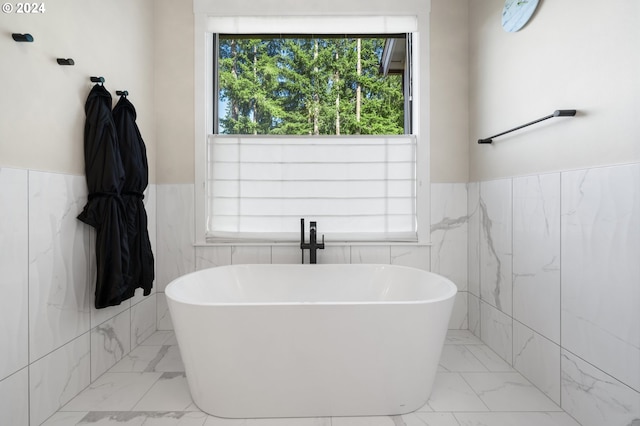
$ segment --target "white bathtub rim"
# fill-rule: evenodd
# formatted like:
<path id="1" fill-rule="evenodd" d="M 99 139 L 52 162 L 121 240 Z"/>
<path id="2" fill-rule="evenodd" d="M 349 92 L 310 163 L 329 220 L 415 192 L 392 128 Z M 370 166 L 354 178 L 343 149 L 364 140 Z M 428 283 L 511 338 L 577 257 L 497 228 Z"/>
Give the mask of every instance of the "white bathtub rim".
<path id="1" fill-rule="evenodd" d="M 369 267 L 399 269 L 411 270 L 431 276 L 447 285 L 447 290 L 443 295 L 426 299 L 394 301 L 390 300 L 370 301 L 309 301 L 279 302 L 207 302 L 188 300 L 175 294 L 174 287 L 178 287 L 182 281 L 187 280 L 191 277 L 208 270 L 226 268 L 259 266 L 260 267 L 270 266 L 274 267 L 285 267 L 289 264 L 236 264 L 238 265 L 229 265 L 217 266 L 200 270 L 185 274 L 171 281 L 165 289 L 165 295 L 171 302 L 200 307 L 237 307 L 278 306 L 349 306 L 404 305 L 425 305 L 444 301 L 455 297 L 458 292 L 457 286 L 448 278 L 436 273 L 412 267 L 400 265 L 378 264 L 332 264 L 304 265 L 304 267 L 312 268 L 317 267 L 321 268 L 335 266 L 346 267 L 349 265 L 360 267 Z M 293 266 L 303 266 L 299 264 L 290 264 Z"/>

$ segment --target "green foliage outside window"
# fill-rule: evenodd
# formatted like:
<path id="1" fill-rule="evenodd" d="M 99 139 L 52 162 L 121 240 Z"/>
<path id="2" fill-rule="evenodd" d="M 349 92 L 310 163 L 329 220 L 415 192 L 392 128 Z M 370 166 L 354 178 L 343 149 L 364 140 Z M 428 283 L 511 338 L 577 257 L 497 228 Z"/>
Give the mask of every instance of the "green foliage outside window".
<path id="1" fill-rule="evenodd" d="M 220 36 L 218 58 L 219 114 L 219 134 L 293 135 L 393 135 L 404 134 L 404 99 L 401 75 L 391 74 L 384 76 L 380 73 L 380 59 L 385 42 L 383 38 L 236 38 Z"/>

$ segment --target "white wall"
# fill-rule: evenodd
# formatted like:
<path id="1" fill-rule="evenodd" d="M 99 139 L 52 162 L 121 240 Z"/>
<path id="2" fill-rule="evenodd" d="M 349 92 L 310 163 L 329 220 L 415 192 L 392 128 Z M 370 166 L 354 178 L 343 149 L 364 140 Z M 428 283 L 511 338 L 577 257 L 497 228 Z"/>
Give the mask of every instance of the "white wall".
<path id="1" fill-rule="evenodd" d="M 626 0 L 599 1 L 587 0 L 542 1 L 531 21 L 520 32 L 508 33 L 501 28 L 501 12 L 504 0 L 469 1 L 470 9 L 470 181 L 640 161 L 640 119 L 640 55 L 637 50 L 640 37 L 640 3 Z M 492 145 L 477 145 L 477 139 L 487 137 L 550 114 L 557 109 L 578 109 L 578 116 L 571 118 L 555 118 L 496 139 Z"/>
<path id="2" fill-rule="evenodd" d="M 155 181 L 155 136 L 153 104 L 154 100 L 153 37 L 153 0 L 115 0 L 107 2 L 96 0 L 57 0 L 45 3 L 45 12 L 38 15 L 0 13 L 0 55 L 2 62 L 0 69 L 0 124 L 0 166 L 84 175 L 83 138 L 85 101 L 91 87 L 90 76 L 103 76 L 106 80 L 105 86 L 117 102 L 116 90 L 128 90 L 138 113 L 137 122 L 147 146 L 151 181 Z M 16 43 L 10 36 L 14 33 L 31 33 L 34 43 Z M 61 66 L 56 63 L 57 57 L 74 59 L 75 66 Z"/>
<path id="3" fill-rule="evenodd" d="M 155 94 L 157 101 L 154 106 L 156 121 L 158 154 L 157 165 L 157 178 L 159 183 L 181 183 L 194 182 L 194 19 L 192 1 L 186 0 L 154 0 L 155 22 L 154 44 L 155 54 Z"/>
<path id="4" fill-rule="evenodd" d="M 430 118 L 429 129 L 430 135 L 431 183 L 468 182 L 469 172 L 469 5 L 467 0 L 432 0 L 430 27 L 430 97 L 428 105 Z"/>

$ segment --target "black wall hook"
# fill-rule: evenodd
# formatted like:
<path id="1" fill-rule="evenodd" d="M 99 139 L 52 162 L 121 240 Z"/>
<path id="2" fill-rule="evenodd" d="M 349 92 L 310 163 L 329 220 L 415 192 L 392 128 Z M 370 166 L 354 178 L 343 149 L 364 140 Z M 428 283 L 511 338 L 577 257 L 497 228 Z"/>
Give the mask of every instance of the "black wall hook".
<path id="1" fill-rule="evenodd" d="M 97 83 L 101 85 L 102 85 L 105 81 L 104 77 L 99 77 L 91 76 L 90 78 L 91 82 Z"/>
<path id="2" fill-rule="evenodd" d="M 116 91 L 116 95 L 120 96 L 124 96 L 126 98 L 128 95 L 128 91 L 126 90 L 122 91 L 118 90 Z"/>
<path id="3" fill-rule="evenodd" d="M 76 64 L 75 63 L 73 59 L 69 58 L 65 59 L 66 58 L 57 58 L 57 63 L 60 65 L 67 65 L 71 66 Z"/>
<path id="4" fill-rule="evenodd" d="M 12 33 L 12 37 L 14 41 L 19 42 L 33 42 L 34 40 L 32 35 L 27 33 L 23 34 L 17 33 Z"/>

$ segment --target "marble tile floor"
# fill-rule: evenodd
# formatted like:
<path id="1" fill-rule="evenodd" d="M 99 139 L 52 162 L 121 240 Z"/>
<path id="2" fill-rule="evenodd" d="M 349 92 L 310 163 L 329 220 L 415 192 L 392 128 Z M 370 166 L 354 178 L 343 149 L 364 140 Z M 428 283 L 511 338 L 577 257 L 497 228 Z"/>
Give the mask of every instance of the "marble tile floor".
<path id="1" fill-rule="evenodd" d="M 427 404 L 415 412 L 399 416 L 267 419 L 223 419 L 205 414 L 192 402 L 174 334 L 170 331 L 158 331 L 140 345 L 47 420 L 43 426 L 99 425 L 138 426 L 580 426 L 576 421 L 468 331 L 464 330 L 449 330 L 434 388 Z"/>

